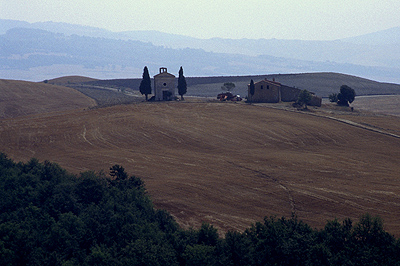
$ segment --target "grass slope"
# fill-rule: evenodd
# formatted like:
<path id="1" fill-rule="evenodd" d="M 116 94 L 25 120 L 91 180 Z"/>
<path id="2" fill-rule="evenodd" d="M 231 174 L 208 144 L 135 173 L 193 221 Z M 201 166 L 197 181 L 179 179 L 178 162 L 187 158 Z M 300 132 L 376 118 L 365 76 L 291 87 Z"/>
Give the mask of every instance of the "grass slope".
<path id="1" fill-rule="evenodd" d="M 91 107 L 95 105 L 95 101 L 92 99 L 75 90 L 70 88 L 41 83 L 28 82 L 24 81 L 6 80 L 0 80 L 0 119 L 34 114 L 68 110 L 71 109 Z"/>
<path id="2" fill-rule="evenodd" d="M 231 229 L 243 229 L 267 215 L 289 216 L 294 213 L 312 226 L 319 227 L 325 225 L 327 219 L 350 217 L 354 219 L 367 212 L 382 217 L 389 232 L 400 236 L 399 209 L 400 181 L 398 177 L 400 170 L 400 142 L 397 138 L 327 118 L 269 108 L 264 105 L 254 105 L 227 103 L 194 103 L 182 102 L 132 104 L 87 110 L 71 111 L 60 114 L 45 114 L 33 118 L 27 117 L 0 120 L 0 150 L 16 160 L 26 160 L 34 156 L 41 160 L 51 160 L 74 172 L 89 170 L 106 170 L 114 164 L 120 164 L 130 173 L 142 178 L 156 206 L 169 210 L 183 227 L 199 226 L 202 221 L 212 223 L 224 231 Z M 371 120 L 367 115 L 346 114 L 346 119 L 357 118 L 359 123 L 367 123 L 400 136 L 399 117 L 374 116 Z"/>

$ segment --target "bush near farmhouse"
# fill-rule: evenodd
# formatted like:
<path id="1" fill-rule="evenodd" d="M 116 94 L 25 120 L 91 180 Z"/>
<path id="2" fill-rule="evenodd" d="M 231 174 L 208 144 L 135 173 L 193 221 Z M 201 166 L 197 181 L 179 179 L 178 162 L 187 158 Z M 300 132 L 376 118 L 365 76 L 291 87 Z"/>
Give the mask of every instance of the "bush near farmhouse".
<path id="1" fill-rule="evenodd" d="M 353 89 L 346 85 L 342 85 L 340 88 L 340 93 L 337 94 L 338 102 L 337 100 L 338 105 L 347 106 L 354 101 L 356 95 L 354 89 Z"/>
<path id="2" fill-rule="evenodd" d="M 333 93 L 329 95 L 329 101 L 332 102 L 337 103 L 338 101 L 338 94 L 337 93 Z"/>
<path id="3" fill-rule="evenodd" d="M 299 95 L 296 103 L 302 107 L 304 106 L 304 109 L 307 109 L 307 104 L 309 104 L 312 98 L 312 94 L 308 91 L 304 89 L 304 90 L 301 91 Z"/>

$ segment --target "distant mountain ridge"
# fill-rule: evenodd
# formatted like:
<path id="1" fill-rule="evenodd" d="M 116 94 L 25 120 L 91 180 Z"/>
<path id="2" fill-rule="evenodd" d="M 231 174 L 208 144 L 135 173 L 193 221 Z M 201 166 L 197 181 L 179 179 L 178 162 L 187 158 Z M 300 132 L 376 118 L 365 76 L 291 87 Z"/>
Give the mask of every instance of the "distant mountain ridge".
<path id="1" fill-rule="evenodd" d="M 381 81 L 400 83 L 400 27 L 356 37 L 332 41 L 314 41 L 263 39 L 200 39 L 184 36 L 153 31 L 136 31 L 114 32 L 98 28 L 64 23 L 46 22 L 31 23 L 11 20 L 0 20 L 0 78 L 35 80 L 36 81 L 69 75 L 82 75 L 100 79 L 117 78 L 140 77 L 144 66 L 148 66 L 151 74 L 155 74 L 159 67 L 164 66 L 174 73 L 183 65 L 186 76 L 256 75 L 283 73 L 333 72 L 349 74 Z"/>
<path id="2" fill-rule="evenodd" d="M 12 20 L 8 20 L 0 19 L 0 34 L 5 34 L 9 30 L 15 28 L 22 28 L 39 29 L 48 31 L 56 33 L 61 33 L 67 35 L 72 35 L 74 34 L 83 36 L 108 38 L 117 37 L 118 33 L 114 33 L 110 31 L 103 29 L 89 26 L 85 26 L 77 24 L 73 24 L 58 22 L 51 22 L 53 21 L 31 23 L 24 21 Z"/>
<path id="3" fill-rule="evenodd" d="M 331 41 L 315 41 L 293 40 L 267 39 L 224 39 L 220 38 L 204 39 L 199 39 L 188 37 L 155 32 L 132 31 L 123 33 L 131 39 L 150 42 L 156 45 L 174 48 L 183 48 L 188 47 L 198 49 L 203 49 L 209 52 L 223 53 L 242 54 L 251 56 L 266 55 L 300 60 L 324 62 L 328 61 L 332 62 L 367 66 L 371 66 L 395 68 L 400 68 L 400 27 L 387 30 L 355 37 Z"/>
<path id="4" fill-rule="evenodd" d="M 359 44 L 378 45 L 400 44 L 400 27 L 394 27 L 388 29 L 372 33 L 361 35 L 359 36 L 342 39 L 342 41 Z"/>

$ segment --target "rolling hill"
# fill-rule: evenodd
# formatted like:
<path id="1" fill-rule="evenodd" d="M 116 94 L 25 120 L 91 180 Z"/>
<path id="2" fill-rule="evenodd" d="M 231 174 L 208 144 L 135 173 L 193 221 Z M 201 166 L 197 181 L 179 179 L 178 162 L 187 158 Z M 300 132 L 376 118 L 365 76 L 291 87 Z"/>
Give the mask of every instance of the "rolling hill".
<path id="1" fill-rule="evenodd" d="M 62 77 L 56 78 L 49 80 L 45 81 L 49 83 L 49 84 L 58 85 L 64 85 L 80 83 L 84 83 L 97 81 L 97 79 L 89 78 L 90 77 L 76 76 L 66 76 Z"/>
<path id="2" fill-rule="evenodd" d="M 56 162 L 74 173 L 88 170 L 107 171 L 111 165 L 120 164 L 130 173 L 143 178 L 149 193 L 158 208 L 163 208 L 171 212 L 183 227 L 198 226 L 204 221 L 211 223 L 224 231 L 231 229 L 241 230 L 269 215 L 289 216 L 293 213 L 314 227 L 322 227 L 328 219 L 349 217 L 356 220 L 363 213 L 382 216 L 387 231 L 400 236 L 400 227 L 398 223 L 400 186 L 398 176 L 400 169 L 400 143 L 398 138 L 383 132 L 400 135 L 400 118 L 355 112 L 329 110 L 325 113 L 316 108 L 309 112 L 299 112 L 277 109 L 270 105 L 250 105 L 243 103 L 195 102 L 188 100 L 184 102 L 141 103 L 92 109 L 82 109 L 5 119 L 0 119 L 0 149 L 13 159 L 26 161 L 32 157 Z M 343 120 L 335 120 L 330 117 L 336 117 Z M 346 122 L 353 120 L 358 124 Z"/>
<path id="3" fill-rule="evenodd" d="M 73 89 L 62 86 L 56 86 L 48 84 L 22 81 L 8 80 L 0 80 L 0 119 L 28 115 L 58 111 L 63 111 L 73 109 L 81 109 L 96 106 L 96 101 Z"/>

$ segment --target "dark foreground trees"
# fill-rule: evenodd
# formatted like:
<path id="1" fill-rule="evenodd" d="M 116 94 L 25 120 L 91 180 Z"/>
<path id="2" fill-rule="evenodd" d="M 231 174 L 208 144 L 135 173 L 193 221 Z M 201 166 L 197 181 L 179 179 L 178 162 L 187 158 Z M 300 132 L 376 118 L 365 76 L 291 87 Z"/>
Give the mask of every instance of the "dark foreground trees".
<path id="1" fill-rule="evenodd" d="M 200 229 L 182 230 L 176 223 L 170 214 L 163 210 L 156 210 L 147 195 L 141 179 L 127 174 L 122 166 L 117 165 L 110 167 L 110 175 L 86 172 L 76 176 L 68 173 L 57 165 L 49 162 L 40 163 L 35 158 L 26 163 L 15 163 L 0 153 L 0 265 L 189 265 L 193 266 L 198 265 L 400 265 L 400 242 L 383 230 L 383 223 L 379 218 L 365 215 L 355 225 L 350 219 L 329 221 L 322 230 L 313 229 L 295 217 L 287 218 L 269 217 L 242 232 L 229 232 L 221 239 L 213 225 L 203 224 Z"/>
<path id="2" fill-rule="evenodd" d="M 49 162 L 41 163 L 34 159 L 25 164 L 21 163 L 16 164 L 1 154 L 0 159 L 0 265 L 178 265 L 174 244 L 174 235 L 179 228 L 169 214 L 161 210 L 155 210 L 145 191 L 143 184 L 139 178 L 127 175 L 121 166 L 110 167 L 112 177 L 92 172 L 86 172 L 76 176 L 69 174 L 58 166 Z"/>

